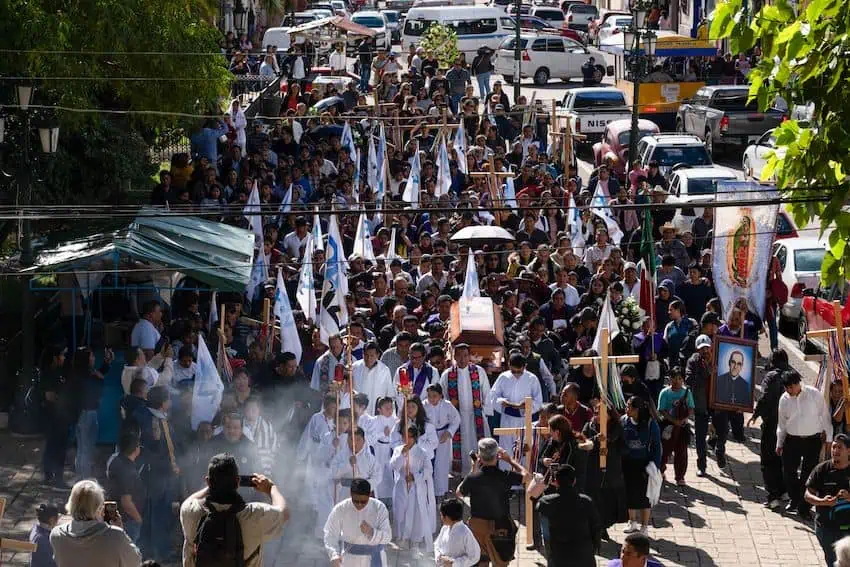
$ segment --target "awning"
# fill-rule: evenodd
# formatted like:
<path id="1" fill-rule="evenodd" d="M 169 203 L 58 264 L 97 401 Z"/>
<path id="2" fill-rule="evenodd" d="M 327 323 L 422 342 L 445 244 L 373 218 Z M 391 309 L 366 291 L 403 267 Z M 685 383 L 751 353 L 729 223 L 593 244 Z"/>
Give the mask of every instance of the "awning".
<path id="1" fill-rule="evenodd" d="M 301 34 L 326 26 L 333 26 L 354 35 L 373 37 L 378 33 L 369 27 L 358 24 L 343 16 L 333 16 L 327 18 L 311 21 L 288 29 L 288 34 Z"/>
<path id="2" fill-rule="evenodd" d="M 712 56 L 717 54 L 717 48 L 708 41 L 683 36 L 667 30 L 657 30 L 653 32 L 657 35 L 656 52 L 656 57 L 669 57 L 674 56 L 681 57 Z M 606 52 L 619 55 L 624 54 L 624 34 L 620 33 L 607 38 L 600 43 L 599 50 Z M 644 40 L 640 52 L 645 53 L 646 45 Z"/>
<path id="3" fill-rule="evenodd" d="M 243 291 L 250 278 L 254 248 L 254 236 L 252 232 L 224 224 L 190 216 L 177 216 L 160 210 L 144 209 L 127 229 L 118 232 L 99 234 L 69 242 L 39 253 L 33 266 L 26 271 L 62 271 L 87 265 L 93 260 L 117 253 L 189 275 L 213 288 L 224 291 Z"/>

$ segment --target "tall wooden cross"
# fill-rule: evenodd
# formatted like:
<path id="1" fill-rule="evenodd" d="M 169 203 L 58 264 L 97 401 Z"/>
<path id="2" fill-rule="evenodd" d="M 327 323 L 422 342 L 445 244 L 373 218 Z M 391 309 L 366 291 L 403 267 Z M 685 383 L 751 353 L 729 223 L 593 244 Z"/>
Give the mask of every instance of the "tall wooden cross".
<path id="1" fill-rule="evenodd" d="M 492 431 L 495 436 L 506 435 L 517 436 L 524 435 L 525 443 L 525 447 L 519 447 L 524 454 L 529 472 L 533 472 L 533 465 L 531 459 L 534 432 L 548 433 L 548 427 L 534 427 L 532 421 L 533 397 L 526 397 L 524 400 L 524 414 L 525 422 L 523 427 L 515 428 L 496 428 Z M 529 542 L 533 541 L 533 532 L 532 528 L 533 516 L 533 504 L 526 486 L 525 501 L 526 531 L 526 541 Z"/>
<path id="2" fill-rule="evenodd" d="M 506 205 L 502 188 L 504 178 L 512 178 L 515 176 L 513 172 L 497 172 L 495 168 L 495 163 L 493 155 L 489 156 L 489 170 L 485 172 L 470 172 L 468 175 L 473 178 L 480 177 L 486 177 L 488 181 L 488 187 L 493 205 L 498 210 L 494 211 L 494 216 L 496 220 L 496 224 L 501 225 L 504 215 L 505 219 L 510 213 L 504 209 Z"/>
<path id="3" fill-rule="evenodd" d="M 838 371 L 841 377 L 845 407 L 845 423 L 850 423 L 850 385 L 848 381 L 846 362 L 845 341 L 845 332 L 850 331 L 849 327 L 843 327 L 842 307 L 840 301 L 836 300 L 832 302 L 835 323 L 836 327 L 828 329 L 807 332 L 806 337 L 826 337 L 828 341 L 830 333 L 835 332 L 837 336 L 838 347 L 842 363 L 839 366 Z M 825 396 L 829 401 L 829 384 L 826 388 Z M 832 380 L 828 376 L 827 380 Z"/>
<path id="4" fill-rule="evenodd" d="M 607 393 L 609 363 L 639 363 L 639 356 L 635 355 L 609 356 L 609 330 L 606 326 L 600 329 L 601 335 L 600 356 L 590 357 L 573 357 L 569 359 L 569 365 L 578 366 L 592 365 L 597 361 L 601 361 L 601 395 L 602 401 L 599 406 L 599 431 L 604 434 L 600 441 L 600 450 L 599 465 L 602 470 L 607 469 L 607 426 L 608 420 L 606 399 Z"/>
<path id="5" fill-rule="evenodd" d="M 0 565 L 2 565 L 2 555 L 3 551 L 10 551 L 14 553 L 22 553 L 33 554 L 37 549 L 37 544 L 27 541 L 23 541 L 7 538 L 0 538 Z M 6 502 L 7 504 L 6 498 L 0 498 L 0 521 L 2 521 L 5 512 Z"/>

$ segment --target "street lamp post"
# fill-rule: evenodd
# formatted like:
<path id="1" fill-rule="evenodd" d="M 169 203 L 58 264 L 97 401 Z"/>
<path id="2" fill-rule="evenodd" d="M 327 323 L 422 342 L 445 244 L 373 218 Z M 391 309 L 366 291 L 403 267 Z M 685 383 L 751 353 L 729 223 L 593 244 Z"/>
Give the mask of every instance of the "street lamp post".
<path id="1" fill-rule="evenodd" d="M 33 170 L 35 166 L 31 144 L 33 132 L 30 105 L 35 88 L 28 84 L 22 84 L 17 86 L 18 105 L 23 115 L 22 149 L 23 153 L 23 160 L 15 172 L 6 176 L 13 178 L 22 196 L 21 203 L 25 207 L 31 203 L 32 195 Z M 30 284 L 30 277 L 24 277 L 21 308 L 22 316 L 22 376 L 23 384 L 30 384 L 34 376 L 35 347 Z M 59 127 L 55 121 L 43 119 L 37 122 L 37 129 L 43 153 L 48 155 L 55 154 L 58 145 Z M 31 266 L 34 261 L 31 224 L 26 211 L 23 219 L 20 264 L 22 268 Z M 0 119 L 0 145 L 4 145 L 7 132 L 7 119 L 3 115 Z"/>
<path id="2" fill-rule="evenodd" d="M 633 86 L 632 95 L 632 116 L 629 143 L 629 161 L 636 159 L 636 151 L 639 135 L 639 117 L 640 107 L 639 102 L 640 84 L 645 68 L 651 61 L 655 54 L 655 43 L 656 37 L 654 33 L 646 30 L 646 19 L 651 6 L 646 3 L 637 3 L 630 8 L 633 15 L 631 29 L 624 31 L 624 53 L 630 53 Z M 626 163 L 626 171 L 630 169 L 630 165 Z"/>

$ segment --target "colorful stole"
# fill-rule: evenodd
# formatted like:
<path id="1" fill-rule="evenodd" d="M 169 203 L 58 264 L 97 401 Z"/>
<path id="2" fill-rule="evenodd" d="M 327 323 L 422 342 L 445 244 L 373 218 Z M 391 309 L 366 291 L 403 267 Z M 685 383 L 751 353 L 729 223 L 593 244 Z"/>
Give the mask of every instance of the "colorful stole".
<path id="1" fill-rule="evenodd" d="M 470 373 L 470 378 L 473 403 L 473 411 L 477 440 L 484 438 L 484 425 L 483 406 L 481 398 L 481 388 L 477 365 L 469 365 Z M 460 413 L 458 386 L 458 367 L 454 365 L 449 369 L 448 382 L 448 399 Z M 452 439 L 452 471 L 459 474 L 462 470 L 461 439 L 461 433 L 462 427 L 459 427 Z"/>

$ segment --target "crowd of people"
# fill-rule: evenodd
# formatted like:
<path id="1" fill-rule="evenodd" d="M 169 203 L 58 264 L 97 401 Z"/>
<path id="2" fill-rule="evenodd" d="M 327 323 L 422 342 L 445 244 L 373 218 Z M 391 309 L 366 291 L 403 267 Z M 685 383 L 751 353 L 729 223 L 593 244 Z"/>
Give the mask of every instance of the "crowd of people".
<path id="1" fill-rule="evenodd" d="M 816 506 L 818 534 L 828 558 L 846 529 L 836 480 L 849 472 L 847 436 L 836 435 L 829 461 L 818 465 L 819 452 L 843 423 L 789 364 L 775 337 L 777 309 L 787 292 L 772 265 L 767 313 L 757 315 L 743 302 L 723 314 L 711 277 L 712 208 L 680 234 L 656 163 L 644 171 L 636 164 L 619 180 L 608 157 L 585 185 L 557 135 L 550 138 L 550 115 L 522 97 L 513 104 L 499 82 L 479 99 L 463 59 L 444 72 L 428 53 L 414 48 L 405 74 L 385 52 L 359 61 L 373 70 L 372 86 L 383 105 L 369 105 L 350 83 L 344 110 L 311 117 L 297 77 L 289 84 L 280 121 L 247 120 L 236 100 L 224 120 L 207 122 L 192 136 L 193 156 L 177 154 L 153 191 L 151 204 L 245 228 L 259 215 L 262 233 L 255 259 L 272 277 L 242 293 L 177 291 L 168 302 L 153 298 L 141 305 L 119 373 L 110 351 L 98 367 L 93 349 L 48 345 L 40 365 L 39 397 L 47 432 L 43 469 L 45 482 L 64 487 L 68 428 L 76 428 L 76 477 L 105 479 L 104 489 L 89 479 L 76 483 L 68 503 L 71 524 L 55 526 L 58 508 L 46 508 L 32 537 L 49 538 L 58 567 L 79 565 L 86 553 L 109 554 L 119 566 L 174 559 L 177 516 L 171 503 L 181 500 L 182 564 L 198 565 L 198 554 L 209 553 L 203 530 L 237 518 L 244 534 L 230 554 L 244 552 L 246 567 L 258 567 L 287 520 L 287 503 L 269 478 L 285 479 L 289 498 L 313 515 L 305 537 L 321 541 L 333 565 L 379 565 L 390 541 L 432 557 L 441 565 L 506 564 L 512 556 L 513 525 L 508 503 L 514 487 L 535 481 L 545 484 L 535 498 L 534 540 L 528 543 L 546 555 L 550 565 L 595 565 L 594 555 L 614 524 L 625 524 L 624 567 L 649 564 L 652 468 L 684 490 L 690 442 L 695 443 L 697 476 L 706 476 L 710 449 L 720 470 L 727 466 L 726 440 L 745 441 L 743 413 L 712 408 L 708 394 L 715 376 L 714 337 L 755 339 L 769 331 L 772 351 L 754 418 L 762 419 L 762 465 L 770 509 L 789 496 L 788 510 L 807 520 Z M 656 289 L 647 312 L 612 340 L 612 353 L 637 355 L 639 362 L 618 368 L 624 404 L 605 393 L 594 366 L 569 364 L 575 356 L 595 357 L 602 311 L 634 312 L 641 299 L 640 263 L 655 266 Z M 324 338 L 316 313 L 305 312 L 297 298 L 305 264 L 318 294 L 327 273 L 325 241 L 336 226 L 344 253 L 348 325 Z M 471 293 L 493 301 L 504 327 L 504 361 L 475 357 L 471 345 L 448 341 L 454 304 Z M 100 475 L 95 449 L 105 376 L 119 375 L 124 393 L 116 451 Z M 214 353 L 226 388 L 212 420 L 192 419 L 200 350 Z M 264 298 L 274 301 L 278 270 L 286 287 L 302 347 L 297 355 L 263 319 Z M 477 246 L 454 241 L 451 236 L 465 227 L 496 224 L 507 229 L 514 240 Z M 493 432 L 498 427 L 521 427 L 528 396 L 537 424 L 548 431 L 533 440 Z M 380 184 L 370 175 L 370 155 L 387 138 Z M 355 252 L 362 211 L 367 217 L 369 255 Z M 459 497 L 471 499 L 468 528 Z M 258 202 L 256 212 L 245 216 L 248 201 Z M 536 445 L 527 459 L 524 444 Z M 604 404 L 608 423 L 599 423 Z"/>

